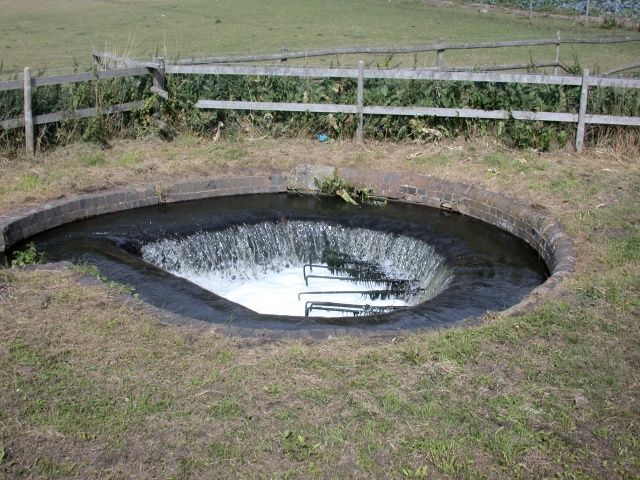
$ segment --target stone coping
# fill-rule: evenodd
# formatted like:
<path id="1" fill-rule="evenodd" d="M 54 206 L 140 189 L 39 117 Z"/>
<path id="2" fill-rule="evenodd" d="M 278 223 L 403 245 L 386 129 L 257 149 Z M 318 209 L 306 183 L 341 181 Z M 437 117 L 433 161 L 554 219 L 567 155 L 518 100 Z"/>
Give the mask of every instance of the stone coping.
<path id="1" fill-rule="evenodd" d="M 537 251 L 549 269 L 550 277 L 522 301 L 505 311 L 509 314 L 517 313 L 531 307 L 537 300 L 557 287 L 559 283 L 574 271 L 575 255 L 572 242 L 559 224 L 543 209 L 526 205 L 506 196 L 481 189 L 467 184 L 455 183 L 425 175 L 365 170 L 350 167 L 300 166 L 290 172 L 267 175 L 198 179 L 159 185 L 146 185 L 114 190 L 108 190 L 50 201 L 36 207 L 0 216 L 0 262 L 6 249 L 36 234 L 61 225 L 99 215 L 148 206 L 224 196 L 295 191 L 303 193 L 317 193 L 315 179 L 325 178 L 334 172 L 354 184 L 373 188 L 377 196 L 432 207 L 473 217 L 507 231 L 524 240 Z M 186 319 L 153 307 L 152 311 L 164 321 L 180 324 L 201 324 L 214 327 L 224 333 L 243 336 L 258 336 L 266 338 L 295 337 L 323 337 L 350 334 L 364 334 L 365 330 L 354 328 L 311 331 L 278 331 L 256 330 L 213 324 Z M 370 335 L 379 336 L 382 332 L 374 332 Z M 466 323 L 476 323 L 473 318 Z M 389 332 L 394 335 L 404 332 Z"/>

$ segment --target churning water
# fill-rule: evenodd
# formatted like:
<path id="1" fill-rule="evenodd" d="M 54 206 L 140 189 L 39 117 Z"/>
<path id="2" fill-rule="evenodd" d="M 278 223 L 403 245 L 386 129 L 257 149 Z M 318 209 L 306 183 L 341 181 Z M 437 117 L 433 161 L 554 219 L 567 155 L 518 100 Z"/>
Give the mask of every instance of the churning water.
<path id="1" fill-rule="evenodd" d="M 367 206 L 355 207 L 338 200 L 280 194 L 218 198 L 143 208 L 96 217 L 68 224 L 30 238 L 47 261 L 67 260 L 96 266 L 104 278 L 131 286 L 143 301 L 173 314 L 171 318 L 219 323 L 243 328 L 332 330 L 353 327 L 383 331 L 446 326 L 491 310 L 501 310 L 518 302 L 548 277 L 547 269 L 534 250 L 511 234 L 473 219 L 421 206 L 389 202 L 386 207 Z"/>
<path id="2" fill-rule="evenodd" d="M 418 239 L 364 228 L 351 228 L 325 222 L 297 221 L 293 220 L 234 226 L 221 231 L 201 232 L 179 239 L 165 239 L 143 245 L 140 252 L 144 260 L 175 275 L 185 278 L 216 294 L 263 314 L 330 316 L 341 316 L 348 313 L 361 314 L 374 310 L 384 311 L 425 302 L 445 288 L 452 277 L 442 256 L 430 245 Z M 351 305 L 346 310 L 339 305 Z"/>

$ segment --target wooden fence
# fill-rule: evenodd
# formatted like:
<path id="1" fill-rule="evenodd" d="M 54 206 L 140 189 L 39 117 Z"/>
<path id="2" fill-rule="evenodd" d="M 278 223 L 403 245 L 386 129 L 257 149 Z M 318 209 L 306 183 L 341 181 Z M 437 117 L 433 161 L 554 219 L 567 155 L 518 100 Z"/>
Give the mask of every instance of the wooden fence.
<path id="1" fill-rule="evenodd" d="M 131 111 L 142 108 L 144 102 L 139 101 L 113 105 L 101 108 L 88 108 L 69 111 L 62 111 L 38 115 L 33 115 L 32 105 L 33 89 L 37 87 L 66 84 L 115 78 L 131 77 L 152 74 L 151 70 L 143 67 L 134 67 L 122 69 L 87 72 L 57 76 L 32 78 L 30 68 L 26 67 L 24 71 L 24 76 L 22 80 L 16 80 L 0 82 L 0 91 L 17 90 L 23 90 L 24 104 L 23 117 L 10 119 L 0 120 L 0 129 L 6 130 L 24 127 L 27 152 L 33 153 L 35 149 L 35 141 L 34 126 L 58 122 L 66 119 L 91 117 L 100 114 L 107 114 Z"/>
<path id="2" fill-rule="evenodd" d="M 358 116 L 357 142 L 362 142 L 363 115 L 429 116 L 486 119 L 514 119 L 528 121 L 569 122 L 577 124 L 576 141 L 576 151 L 582 152 L 585 124 L 619 125 L 640 126 L 640 116 L 631 117 L 587 114 L 588 91 L 590 87 L 611 87 L 640 89 L 640 80 L 619 78 L 593 77 L 585 69 L 582 76 L 567 76 L 536 74 L 511 74 L 488 72 L 451 72 L 420 69 L 365 69 L 362 60 L 357 68 L 330 68 L 259 66 L 181 65 L 166 65 L 166 73 L 173 74 L 288 76 L 319 78 L 333 77 L 357 79 L 357 100 L 355 105 L 257 102 L 214 100 L 199 100 L 195 108 L 210 109 L 260 110 L 328 113 L 352 113 Z M 571 86 L 581 86 L 579 113 L 491 110 L 461 108 L 412 107 L 402 106 L 364 106 L 364 82 L 368 79 L 451 81 L 531 84 Z"/>
<path id="3" fill-rule="evenodd" d="M 450 44 L 443 38 L 437 44 L 411 46 L 351 47 L 296 51 L 290 51 L 283 47 L 279 52 L 263 54 L 237 55 L 196 58 L 184 58 L 171 63 L 175 65 L 201 65 L 251 63 L 279 61 L 283 62 L 296 59 L 307 59 L 315 57 L 332 57 L 342 55 L 381 55 L 410 54 L 432 52 L 436 54 L 434 68 L 450 71 L 493 71 L 553 67 L 553 73 L 558 75 L 559 69 L 563 67 L 560 61 L 560 53 L 561 45 L 582 44 L 596 45 L 635 42 L 640 42 L 640 36 L 634 35 L 607 37 L 577 38 L 562 38 L 561 32 L 557 32 L 556 38 L 491 42 L 481 42 Z M 463 67 L 452 67 L 446 66 L 445 57 L 447 50 L 468 50 L 547 46 L 555 45 L 555 54 L 553 59 L 540 62 L 531 62 L 496 65 L 492 64 Z M 94 52 L 94 57 L 98 63 L 108 61 L 120 66 L 152 66 L 153 62 L 142 60 L 119 57 L 107 52 Z M 627 69 L 638 68 L 637 63 L 614 70 L 613 74 Z"/>
<path id="4" fill-rule="evenodd" d="M 0 91 L 24 90 L 24 114 L 22 118 L 0 120 L 0 129 L 25 128 L 27 152 L 34 152 L 34 126 L 72 118 L 82 118 L 102 114 L 131 111 L 142 107 L 142 101 L 114 105 L 102 108 L 90 108 L 65 112 L 57 112 L 33 116 L 32 110 L 33 89 L 37 87 L 112 78 L 153 75 L 152 93 L 166 99 L 169 95 L 165 86 L 165 74 L 290 76 L 308 78 L 351 78 L 357 80 L 356 104 L 319 104 L 230 101 L 222 99 L 201 99 L 194 106 L 200 109 L 268 110 L 275 111 L 327 113 L 349 113 L 357 116 L 356 140 L 362 143 L 364 115 L 430 116 L 484 119 L 513 119 L 526 121 L 567 122 L 577 124 L 575 148 L 579 153 L 583 147 L 585 124 L 640 126 L 640 115 L 634 117 L 587 114 L 588 91 L 593 87 L 640 88 L 640 79 L 610 78 L 603 76 L 590 76 L 587 69 L 579 76 L 444 70 L 442 58 L 436 69 L 392 69 L 366 68 L 361 60 L 357 68 L 328 68 L 281 66 L 221 65 L 213 60 L 225 58 L 228 62 L 230 57 L 213 57 L 206 60 L 212 63 L 184 62 L 166 63 L 161 57 L 149 61 L 142 61 L 105 54 L 94 53 L 94 57 L 100 65 L 113 64 L 120 68 L 52 77 L 32 78 L 29 68 L 25 68 L 24 79 L 0 82 Z M 364 104 L 364 82 L 369 79 L 378 79 L 531 84 L 581 87 L 579 113 L 493 110 L 407 106 L 377 106 Z M 465 44 L 465 48 L 497 48 L 504 45 L 513 46 L 549 44 L 547 40 L 528 41 Z M 640 37 L 624 37 L 615 41 L 639 41 Z M 240 61 L 257 61 L 255 56 L 243 56 Z M 601 39 L 596 43 L 614 43 L 614 39 Z M 461 44 L 446 48 L 464 48 Z M 339 49 L 352 54 L 353 49 Z M 583 41 L 577 38 L 564 43 Z M 559 42 L 556 48 L 556 61 L 558 57 Z"/>

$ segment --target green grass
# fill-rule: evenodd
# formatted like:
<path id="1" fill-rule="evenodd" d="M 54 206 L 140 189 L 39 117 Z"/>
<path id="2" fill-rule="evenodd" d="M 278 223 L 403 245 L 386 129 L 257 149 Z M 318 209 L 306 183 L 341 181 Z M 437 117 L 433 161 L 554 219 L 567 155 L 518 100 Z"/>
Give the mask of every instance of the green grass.
<path id="1" fill-rule="evenodd" d="M 159 53 L 168 57 L 278 51 L 284 46 L 291 50 L 364 45 L 408 45 L 433 43 L 443 37 L 453 43 L 458 42 L 523 38 L 553 38 L 558 30 L 567 36 L 629 33 L 615 28 L 604 30 L 580 26 L 575 19 L 539 18 L 530 21 L 522 14 L 492 12 L 482 15 L 474 7 L 445 4 L 433 7 L 427 2 L 408 0 L 275 0 L 267 2 L 258 0 L 125 0 L 88 0 L 71 4 L 65 0 L 48 0 L 37 2 L 20 2 L 12 0 L 0 0 L 0 30 L 4 33 L 0 48 L 0 58 L 5 72 L 19 72 L 28 64 L 35 71 L 45 68 L 52 72 L 72 69 L 76 60 L 83 68 L 91 64 L 91 48 L 115 50 L 122 54 L 149 56 Z M 618 45 L 562 47 L 562 60 L 571 64 L 575 52 L 583 66 L 606 68 L 635 61 L 636 43 Z M 525 62 L 531 59 L 553 59 L 553 47 L 491 51 L 448 52 L 446 59 L 451 64 L 504 63 Z M 433 65 L 434 54 L 418 56 L 418 64 Z M 336 62 L 335 58 L 312 61 L 323 63 Z M 411 56 L 402 61 L 407 64 L 414 63 Z M 342 58 L 343 62 L 353 63 L 356 59 Z"/>
<path id="2" fill-rule="evenodd" d="M 20 178 L 19 182 L 19 186 L 24 189 L 29 190 L 34 190 L 39 188 L 43 184 L 42 177 L 37 174 L 29 172 L 25 174 Z"/>
<path id="3" fill-rule="evenodd" d="M 142 160 L 142 153 L 137 151 L 131 151 L 133 152 L 128 152 L 124 154 L 119 158 L 117 162 L 119 166 L 124 167 L 134 167 L 139 164 Z"/>
<path id="4" fill-rule="evenodd" d="M 378 144 L 360 147 L 345 143 L 326 144 L 264 140 L 210 143 L 204 140 L 191 145 L 128 143 L 103 151 L 106 162 L 99 170 L 82 161 L 88 148 L 68 148 L 39 159 L 47 190 L 26 191 L 40 201 L 75 192 L 73 188 L 176 178 L 166 161 L 174 156 L 183 173 L 202 178 L 251 167 L 253 171 L 291 168 L 287 160 L 336 164 L 361 155 L 362 167 L 430 174 L 435 167 L 443 178 L 480 184 L 547 208 L 563 223 L 576 242 L 578 272 L 564 284 L 556 297 L 546 298 L 528 313 L 513 317 L 491 314 L 479 326 L 405 335 L 395 339 L 341 338 L 316 341 L 286 340 L 274 343 L 222 337 L 212 331 L 162 325 L 135 302 L 123 302 L 119 286 L 106 283 L 88 286 L 78 282 L 78 273 L 102 277 L 92 266 L 64 272 L 0 269 L 0 478 L 116 478 L 409 478 L 636 478 L 640 472 L 637 371 L 640 366 L 640 294 L 639 173 L 636 162 L 591 151 L 586 155 L 521 152 L 483 144 L 399 145 Z M 158 177 L 142 177 L 117 160 L 143 150 Z M 12 183 L 35 167 L 33 159 L 10 163 L 0 185 Z M 0 197 L 4 210 L 24 197 Z M 238 147 L 246 151 L 246 163 L 234 164 Z M 425 161 L 407 161 L 414 152 Z"/>
<path id="5" fill-rule="evenodd" d="M 88 152 L 84 154 L 80 157 L 81 162 L 88 166 L 102 166 L 106 164 L 106 160 L 104 154 L 101 152 L 91 151 L 93 152 Z"/>

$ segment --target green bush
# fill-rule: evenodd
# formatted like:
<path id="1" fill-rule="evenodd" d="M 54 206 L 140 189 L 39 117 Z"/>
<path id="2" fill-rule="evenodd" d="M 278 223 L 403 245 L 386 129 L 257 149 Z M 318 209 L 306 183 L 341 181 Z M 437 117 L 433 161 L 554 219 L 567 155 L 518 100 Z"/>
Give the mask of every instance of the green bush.
<path id="1" fill-rule="evenodd" d="M 34 243 L 30 242 L 24 250 L 18 250 L 13 253 L 11 264 L 12 268 L 18 268 L 23 266 L 35 264 L 41 261 L 42 257 L 42 254 L 38 253 Z"/>

